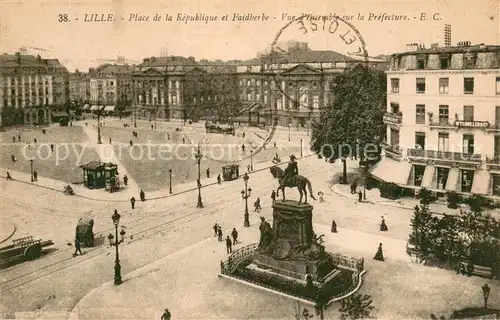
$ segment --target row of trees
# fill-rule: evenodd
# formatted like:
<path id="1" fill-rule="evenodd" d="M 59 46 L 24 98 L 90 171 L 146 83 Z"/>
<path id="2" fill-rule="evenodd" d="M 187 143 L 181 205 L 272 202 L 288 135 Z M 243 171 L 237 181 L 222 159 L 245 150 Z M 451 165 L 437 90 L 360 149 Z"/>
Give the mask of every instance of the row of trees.
<path id="1" fill-rule="evenodd" d="M 367 145 L 378 146 L 385 136 L 386 128 L 383 122 L 383 116 L 385 112 L 386 100 L 386 77 L 384 73 L 361 65 L 357 66 L 338 75 L 330 90 L 329 104 L 321 112 L 319 121 L 313 123 L 312 141 L 312 150 L 320 156 L 329 159 L 331 163 L 340 158 L 344 161 L 344 171 L 342 183 L 347 183 L 345 157 L 359 156 L 361 160 L 366 159 L 368 155 L 362 150 L 368 150 Z M 360 154 L 353 154 L 353 150 L 361 150 Z"/>
<path id="2" fill-rule="evenodd" d="M 495 268 L 499 266 L 500 222 L 489 215 L 482 214 L 480 209 L 475 211 L 460 211 L 460 215 L 450 215 L 444 214 L 441 216 L 433 215 L 429 210 L 429 205 L 430 201 L 426 197 L 422 197 L 420 206 L 415 207 L 413 216 L 410 223 L 412 231 L 409 237 L 409 242 L 417 247 L 418 250 L 424 254 L 433 254 L 442 262 L 448 263 L 449 265 L 455 262 L 468 259 L 475 264 Z"/>

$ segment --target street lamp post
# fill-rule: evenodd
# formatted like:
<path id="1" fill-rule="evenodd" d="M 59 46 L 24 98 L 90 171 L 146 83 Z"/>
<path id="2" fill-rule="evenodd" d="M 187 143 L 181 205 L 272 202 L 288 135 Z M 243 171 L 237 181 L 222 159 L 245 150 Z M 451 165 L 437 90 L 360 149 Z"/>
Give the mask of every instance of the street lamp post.
<path id="1" fill-rule="evenodd" d="M 491 288 L 487 285 L 489 284 L 486 284 L 481 287 L 483 292 L 484 303 L 484 307 L 486 311 L 487 309 L 487 304 Z"/>
<path id="2" fill-rule="evenodd" d="M 248 183 L 249 177 L 247 173 L 245 173 L 243 177 L 244 182 L 245 186 L 245 189 L 241 191 L 242 199 L 246 200 L 245 201 L 244 223 L 244 227 L 249 227 L 250 225 L 249 220 L 248 203 L 248 199 L 250 196 L 252 189 L 250 188 L 248 188 Z"/>
<path id="3" fill-rule="evenodd" d="M 289 121 L 288 128 L 289 128 L 288 133 L 288 140 L 290 143 L 291 139 L 291 124 Z"/>
<path id="4" fill-rule="evenodd" d="M 253 150 L 250 150 L 250 159 L 251 161 L 250 166 L 250 170 L 253 171 Z"/>
<path id="5" fill-rule="evenodd" d="M 101 135 L 101 110 L 98 104 L 97 117 L 98 124 L 97 129 L 97 144 L 102 144 Z"/>
<path id="6" fill-rule="evenodd" d="M 34 182 L 33 167 L 33 159 L 28 160 L 30 161 L 30 166 L 31 178 L 31 182 Z"/>
<path id="7" fill-rule="evenodd" d="M 172 170 L 170 167 L 169 172 L 169 193 L 172 194 Z"/>
<path id="8" fill-rule="evenodd" d="M 300 155 L 302 158 L 303 154 L 303 139 L 300 139 Z"/>
<path id="9" fill-rule="evenodd" d="M 198 145 L 197 152 L 195 156 L 196 158 L 198 169 L 198 177 L 197 181 L 198 187 L 198 197 L 197 208 L 203 208 L 203 206 L 201 194 L 201 167 L 200 169 L 202 155 L 201 153 L 199 143 Z"/>
<path id="10" fill-rule="evenodd" d="M 114 236 L 110 233 L 108 237 L 109 241 L 110 241 L 110 245 L 114 245 L 116 250 L 115 263 L 114 269 L 115 273 L 114 278 L 114 284 L 119 286 L 122 282 L 121 273 L 121 268 L 119 258 L 119 253 L 118 248 L 119 244 L 123 242 L 124 240 L 125 233 L 126 233 L 124 229 L 121 230 L 120 234 L 122 238 L 120 241 L 118 238 L 118 226 L 120 219 L 120 213 L 119 215 L 116 209 L 115 209 L 113 214 L 111 218 L 115 227 L 115 239 L 114 244 L 112 241 Z"/>

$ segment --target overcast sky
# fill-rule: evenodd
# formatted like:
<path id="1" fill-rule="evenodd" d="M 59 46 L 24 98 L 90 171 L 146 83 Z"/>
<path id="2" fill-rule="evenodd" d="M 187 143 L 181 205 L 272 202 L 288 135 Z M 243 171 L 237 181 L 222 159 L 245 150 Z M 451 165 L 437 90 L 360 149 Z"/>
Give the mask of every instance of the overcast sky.
<path id="1" fill-rule="evenodd" d="M 119 55 L 140 62 L 144 57 L 157 56 L 166 51 L 171 55 L 193 56 L 197 59 L 249 59 L 270 45 L 278 32 L 287 22 L 283 14 L 290 16 L 306 13 L 319 14 L 336 14 L 342 16 L 353 16 L 352 23 L 364 40 L 369 55 L 388 54 L 405 50 L 407 43 L 413 42 L 429 44 L 434 42 L 443 43 L 443 29 L 445 24 L 452 24 L 452 45 L 467 39 L 473 43 L 500 44 L 499 27 L 499 1 L 494 0 L 412 1 L 284 1 L 279 0 L 263 1 L 143 1 L 94 1 L 90 2 L 62 1 L 14 1 L 4 0 L 0 7 L 0 49 L 2 53 L 15 53 L 21 46 L 48 49 L 42 56 L 58 58 L 71 72 L 76 68 L 85 70 L 102 62 L 94 59 L 114 59 Z M 313 49 L 324 50 L 328 49 L 344 53 L 350 50 L 340 39 L 338 35 L 330 35 L 327 31 L 302 33 L 297 25 L 286 29 L 278 41 L 294 39 L 308 42 Z M 185 14 L 201 13 L 219 17 L 217 22 L 176 22 L 178 13 Z M 251 13 L 260 17 L 263 13 L 270 17 L 266 22 L 231 22 L 234 13 L 239 14 Z M 85 14 L 114 14 L 116 21 L 95 23 L 84 22 Z M 405 21 L 393 21 L 367 20 L 383 13 L 390 15 L 407 16 Z M 150 17 L 148 22 L 129 22 L 130 14 Z M 60 14 L 67 14 L 70 22 L 58 22 Z M 156 13 L 160 14 L 163 21 L 151 21 Z M 165 21 L 165 14 L 171 14 L 173 21 Z M 220 21 L 225 14 L 229 14 L 228 21 Z M 364 15 L 364 20 L 358 20 L 358 14 Z M 421 20 L 423 12 L 426 19 Z"/>

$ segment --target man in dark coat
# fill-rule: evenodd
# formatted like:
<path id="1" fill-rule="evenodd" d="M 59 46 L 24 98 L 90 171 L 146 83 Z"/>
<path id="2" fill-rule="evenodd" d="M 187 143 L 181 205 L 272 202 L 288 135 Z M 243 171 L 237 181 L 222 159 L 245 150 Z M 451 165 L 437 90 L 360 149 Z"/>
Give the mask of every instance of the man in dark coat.
<path id="1" fill-rule="evenodd" d="M 145 194 L 143 190 L 141 188 L 140 193 L 140 199 L 143 203 L 145 200 Z"/>
<path id="2" fill-rule="evenodd" d="M 136 208 L 135 207 L 135 204 L 136 200 L 133 196 L 130 200 L 132 209 Z"/>
<path id="3" fill-rule="evenodd" d="M 217 237 L 218 233 L 218 225 L 216 222 L 213 227 L 214 233 L 214 237 Z"/>
<path id="4" fill-rule="evenodd" d="M 83 254 L 81 250 L 80 240 L 77 237 L 75 240 L 75 251 L 73 255 L 74 256 L 76 256 L 79 251 L 80 255 L 84 255 Z"/>
<path id="5" fill-rule="evenodd" d="M 236 229 L 234 227 L 231 233 L 231 235 L 233 239 L 233 245 L 235 245 L 237 241 L 238 233 Z"/>
<path id="6" fill-rule="evenodd" d="M 284 172 L 284 176 L 282 179 L 282 185 L 286 185 L 290 182 L 293 177 L 299 174 L 298 171 L 298 166 L 296 160 L 297 158 L 293 155 L 291 155 L 290 158 L 290 162 L 289 162 L 287 167 Z"/>
<path id="7" fill-rule="evenodd" d="M 128 183 L 128 178 L 126 174 L 125 174 L 123 178 L 123 180 L 126 187 Z"/>
<path id="8" fill-rule="evenodd" d="M 206 173 L 207 178 L 210 178 L 210 168 L 207 168 Z"/>
<path id="9" fill-rule="evenodd" d="M 165 309 L 165 311 L 162 316 L 161 319 L 162 320 L 171 320 L 171 314 L 168 309 Z"/>
<path id="10" fill-rule="evenodd" d="M 226 241 L 226 247 L 228 255 L 230 253 L 232 253 L 232 244 L 231 240 L 229 236 L 227 236 Z"/>
<path id="11" fill-rule="evenodd" d="M 217 177 L 217 183 L 220 184 L 221 184 L 221 178 L 220 173 Z"/>

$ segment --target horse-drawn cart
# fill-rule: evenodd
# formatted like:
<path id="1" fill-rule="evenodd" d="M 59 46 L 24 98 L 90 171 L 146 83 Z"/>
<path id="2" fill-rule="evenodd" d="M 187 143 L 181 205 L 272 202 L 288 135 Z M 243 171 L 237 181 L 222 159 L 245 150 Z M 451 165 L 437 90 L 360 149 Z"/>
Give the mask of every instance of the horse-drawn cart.
<path id="1" fill-rule="evenodd" d="M 237 179 L 239 176 L 239 165 L 235 164 L 230 164 L 232 165 L 227 165 L 222 167 L 222 169 L 223 177 L 224 181 L 229 181 Z"/>
<path id="2" fill-rule="evenodd" d="M 28 236 L 23 238 L 12 240 L 13 244 L 6 246 L 0 248 L 0 265 L 4 266 L 12 263 L 21 258 L 24 261 L 38 259 L 41 255 L 43 248 L 54 244 L 52 240 L 41 241 L 41 239 L 35 240 L 32 236 Z"/>

